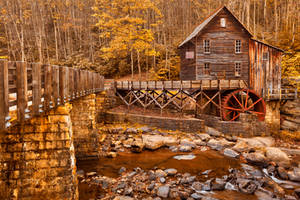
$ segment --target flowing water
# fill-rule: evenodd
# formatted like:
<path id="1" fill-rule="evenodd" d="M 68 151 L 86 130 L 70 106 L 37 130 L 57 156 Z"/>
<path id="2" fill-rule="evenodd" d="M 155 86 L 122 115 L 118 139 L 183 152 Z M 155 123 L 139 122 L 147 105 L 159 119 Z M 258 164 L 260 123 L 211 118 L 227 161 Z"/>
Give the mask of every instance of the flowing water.
<path id="1" fill-rule="evenodd" d="M 192 160 L 176 159 L 173 157 L 180 155 L 188 155 L 188 153 L 176 153 L 172 152 L 167 149 L 161 149 L 156 151 L 146 151 L 137 154 L 133 153 L 119 153 L 116 158 L 107 158 L 103 157 L 98 160 L 80 161 L 78 163 L 78 170 L 84 170 L 85 173 L 92 172 L 97 172 L 97 174 L 114 178 L 119 177 L 118 173 L 121 167 L 125 167 L 129 171 L 133 170 L 134 168 L 139 167 L 144 170 L 150 170 L 156 167 L 161 169 L 174 168 L 180 173 L 189 173 L 192 175 L 197 175 L 200 180 L 205 181 L 212 177 L 220 177 L 229 173 L 227 169 L 234 168 L 240 168 L 240 164 L 238 160 L 226 157 L 215 151 L 195 151 L 186 158 L 193 158 Z M 216 192 L 215 197 L 226 200 L 233 200 L 248 199 L 246 200 L 256 199 L 254 195 L 246 195 L 232 191 L 223 191 L 221 192 Z M 84 184 L 79 184 L 80 199 L 84 200 L 92 198 L 97 188 L 91 188 Z M 202 175 L 202 173 L 207 170 L 212 170 L 208 175 Z"/>

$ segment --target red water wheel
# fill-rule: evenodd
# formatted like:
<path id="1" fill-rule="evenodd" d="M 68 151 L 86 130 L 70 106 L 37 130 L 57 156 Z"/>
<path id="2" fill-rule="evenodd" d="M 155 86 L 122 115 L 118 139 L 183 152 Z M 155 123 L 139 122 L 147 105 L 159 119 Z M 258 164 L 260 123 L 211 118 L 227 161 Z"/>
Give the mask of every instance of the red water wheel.
<path id="1" fill-rule="evenodd" d="M 260 121 L 263 121 L 265 117 L 266 109 L 265 103 L 262 97 L 259 96 L 255 91 L 247 89 L 239 89 L 241 90 L 236 90 L 224 96 L 222 100 L 222 114 L 223 120 L 228 121 L 234 121 L 239 119 L 241 113 L 250 113 L 256 115 Z"/>

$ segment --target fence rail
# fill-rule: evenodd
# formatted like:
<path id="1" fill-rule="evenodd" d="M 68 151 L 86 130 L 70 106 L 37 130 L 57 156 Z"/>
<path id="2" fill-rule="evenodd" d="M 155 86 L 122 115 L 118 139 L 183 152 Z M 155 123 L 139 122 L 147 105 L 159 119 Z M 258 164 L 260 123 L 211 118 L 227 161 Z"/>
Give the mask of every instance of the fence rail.
<path id="1" fill-rule="evenodd" d="M 297 88 L 288 88 L 272 89 L 268 88 L 264 93 L 265 99 L 268 100 L 288 100 L 297 99 L 298 94 L 297 92 Z"/>
<path id="2" fill-rule="evenodd" d="M 20 122 L 32 117 L 59 105 L 61 105 L 74 99 L 103 90 L 104 84 L 104 77 L 99 75 L 98 73 L 66 67 L 48 65 L 37 63 L 17 62 L 13 62 L 5 60 L 0 60 L 0 130 L 8 127 L 12 118 Z M 11 111 L 16 113 L 14 117 Z"/>

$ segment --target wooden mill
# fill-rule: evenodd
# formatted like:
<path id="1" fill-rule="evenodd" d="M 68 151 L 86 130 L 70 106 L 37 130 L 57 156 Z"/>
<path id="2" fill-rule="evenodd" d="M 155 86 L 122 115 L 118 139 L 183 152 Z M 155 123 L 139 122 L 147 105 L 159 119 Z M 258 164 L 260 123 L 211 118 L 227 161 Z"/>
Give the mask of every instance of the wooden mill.
<path id="1" fill-rule="evenodd" d="M 241 113 L 247 113 L 256 115 L 263 122 L 270 109 L 270 115 L 274 115 L 274 109 L 279 111 L 277 104 L 282 99 L 292 99 L 297 97 L 296 89 L 281 89 L 281 59 L 283 50 L 252 38 L 253 36 L 239 20 L 224 6 L 223 6 L 203 21 L 179 46 L 181 61 L 180 81 L 116 82 L 117 94 L 128 106 L 135 104 L 139 104 L 146 108 L 155 105 L 163 109 L 171 105 L 177 109 L 182 110 L 189 106 L 191 103 L 195 105 L 194 109 L 197 114 L 211 114 L 219 116 L 224 120 L 229 121 L 234 121 L 239 119 Z"/>

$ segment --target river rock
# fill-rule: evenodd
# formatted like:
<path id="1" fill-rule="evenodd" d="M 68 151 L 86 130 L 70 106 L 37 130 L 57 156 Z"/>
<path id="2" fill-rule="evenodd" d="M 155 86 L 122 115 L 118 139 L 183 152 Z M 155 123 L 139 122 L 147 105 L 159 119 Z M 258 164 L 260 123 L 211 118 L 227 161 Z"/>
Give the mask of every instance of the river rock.
<path id="1" fill-rule="evenodd" d="M 170 136 L 170 137 L 163 136 L 157 135 L 143 135 L 142 138 L 145 145 L 145 148 L 152 150 L 155 150 L 161 147 L 166 145 L 167 146 L 171 146 L 175 144 L 177 144 L 177 142 L 176 138 Z"/>
<path id="2" fill-rule="evenodd" d="M 238 138 L 238 142 L 236 144 L 232 149 L 237 151 L 240 152 L 246 151 L 252 148 L 262 148 L 269 147 L 274 145 L 275 141 L 272 137 L 256 137 L 252 138 Z"/>
<path id="3" fill-rule="evenodd" d="M 179 190 L 176 188 L 172 188 L 171 190 L 170 188 L 169 197 L 172 199 L 178 199 L 179 197 Z"/>
<path id="4" fill-rule="evenodd" d="M 192 186 L 191 187 L 194 191 L 199 192 L 203 189 L 202 188 L 203 184 L 200 182 L 193 182 Z"/>
<path id="5" fill-rule="evenodd" d="M 211 136 L 213 136 L 218 137 L 222 135 L 221 132 L 211 127 L 206 127 L 206 133 L 210 135 Z"/>
<path id="6" fill-rule="evenodd" d="M 132 142 L 131 147 L 131 151 L 135 153 L 139 153 L 142 152 L 145 145 L 143 142 L 144 141 L 140 138 L 137 138 Z"/>
<path id="7" fill-rule="evenodd" d="M 196 193 L 193 193 L 191 196 L 192 198 L 198 200 L 202 199 L 203 196 Z"/>
<path id="8" fill-rule="evenodd" d="M 158 196 L 163 198 L 167 198 L 169 194 L 170 188 L 168 185 L 163 185 L 165 186 L 160 186 L 158 189 L 157 194 Z"/>
<path id="9" fill-rule="evenodd" d="M 231 190 L 238 191 L 238 190 L 237 186 L 234 185 L 229 182 L 228 181 L 225 185 L 225 189 L 227 190 Z"/>
<path id="10" fill-rule="evenodd" d="M 138 129 L 134 128 L 127 128 L 125 131 L 126 134 L 137 134 L 138 133 Z"/>
<path id="11" fill-rule="evenodd" d="M 207 145 L 213 149 L 218 150 L 220 150 L 226 147 L 228 147 L 232 145 L 233 143 L 226 140 L 226 139 L 223 138 L 218 140 L 216 139 L 210 139 L 207 144 Z"/>
<path id="12" fill-rule="evenodd" d="M 200 139 L 198 139 L 193 142 L 198 146 L 204 146 L 207 144 L 205 142 Z"/>
<path id="13" fill-rule="evenodd" d="M 252 164 L 261 166 L 265 166 L 267 165 L 267 161 L 268 161 L 266 157 L 261 153 L 257 152 L 252 153 L 246 154 L 246 156 L 245 157 L 248 162 Z"/>
<path id="14" fill-rule="evenodd" d="M 224 151 L 224 155 L 230 157 L 235 158 L 239 156 L 239 155 L 240 154 L 235 151 L 229 148 L 226 148 Z"/>
<path id="15" fill-rule="evenodd" d="M 291 171 L 288 172 L 288 176 L 290 180 L 300 182 L 300 168 L 295 168 L 293 169 L 295 170 Z"/>
<path id="16" fill-rule="evenodd" d="M 279 177 L 284 180 L 288 180 L 288 174 L 286 170 L 282 167 L 278 167 L 277 170 Z"/>
<path id="17" fill-rule="evenodd" d="M 130 148 L 132 144 L 134 141 L 134 139 L 132 138 L 130 138 L 124 141 L 123 142 L 123 146 L 126 148 Z"/>
<path id="18" fill-rule="evenodd" d="M 146 126 L 139 128 L 138 130 L 143 133 L 148 133 L 152 132 L 152 129 Z"/>
<path id="19" fill-rule="evenodd" d="M 159 169 L 155 171 L 155 176 L 159 178 L 164 177 L 168 176 L 166 175 L 168 174 L 164 171 L 160 169 Z"/>
<path id="20" fill-rule="evenodd" d="M 189 139 L 183 139 L 180 141 L 180 145 L 185 146 L 191 146 L 193 148 L 197 147 L 196 146 L 194 142 Z"/>
<path id="21" fill-rule="evenodd" d="M 271 160 L 275 162 L 280 163 L 289 164 L 290 160 L 290 159 L 287 154 L 278 148 L 274 147 L 267 147 L 266 150 L 266 157 Z"/>
<path id="22" fill-rule="evenodd" d="M 257 188 L 257 186 L 254 182 L 247 179 L 242 179 L 238 178 L 237 181 L 240 191 L 247 194 L 253 194 Z"/>
<path id="23" fill-rule="evenodd" d="M 173 168 L 171 168 L 164 170 L 165 174 L 166 172 L 168 176 L 172 176 L 176 175 L 177 171 L 177 170 Z"/>
<path id="24" fill-rule="evenodd" d="M 192 146 L 181 145 L 179 148 L 179 151 L 184 152 L 191 152 L 192 150 Z"/>
<path id="25" fill-rule="evenodd" d="M 179 160 L 192 160 L 196 158 L 196 156 L 192 154 L 187 154 L 189 155 L 178 155 L 173 157 L 174 159 Z"/>
<path id="26" fill-rule="evenodd" d="M 217 177 L 213 183 L 212 181 L 212 190 L 224 190 L 225 188 L 225 186 L 226 182 L 222 179 L 218 178 Z"/>
<path id="27" fill-rule="evenodd" d="M 117 196 L 113 199 L 116 200 L 134 200 L 134 198 L 127 196 Z"/>
<path id="28" fill-rule="evenodd" d="M 211 140 L 211 136 L 208 134 L 200 134 L 196 135 L 203 141 L 205 142 L 209 141 L 210 138 Z"/>

